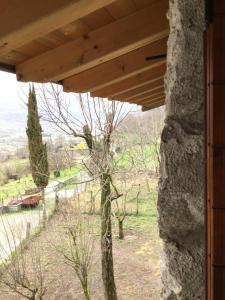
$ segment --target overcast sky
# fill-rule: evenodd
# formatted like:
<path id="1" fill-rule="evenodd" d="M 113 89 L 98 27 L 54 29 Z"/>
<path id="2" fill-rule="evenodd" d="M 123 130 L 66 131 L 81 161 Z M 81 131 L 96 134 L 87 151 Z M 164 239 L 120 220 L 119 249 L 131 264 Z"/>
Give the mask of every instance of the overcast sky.
<path id="1" fill-rule="evenodd" d="M 0 72 L 0 132 L 5 130 L 9 131 L 21 131 L 21 130 L 25 133 L 27 115 L 27 111 L 26 107 L 23 102 L 27 102 L 29 85 L 28 83 L 21 83 L 16 81 L 16 75 L 5 72 Z M 74 101 L 74 97 L 71 102 L 72 104 L 72 112 L 77 113 L 78 111 L 78 119 L 79 117 L 79 102 Z M 50 129 L 48 125 L 46 128 L 46 124 L 42 124 L 45 131 L 49 131 Z M 66 95 L 70 98 L 69 94 Z M 133 109 L 136 110 L 137 108 Z"/>
<path id="2" fill-rule="evenodd" d="M 5 72 L 0 72 L 0 121 L 1 131 L 7 130 L 11 130 L 20 131 L 24 128 L 25 130 L 26 116 L 26 109 L 23 103 L 22 99 L 26 100 L 27 96 L 26 96 L 28 89 L 28 84 L 18 83 L 15 75 Z"/>
<path id="3" fill-rule="evenodd" d="M 28 84 L 22 83 L 18 83 L 16 79 L 16 75 L 0 71 L 0 103 L 1 111 L 11 111 L 9 110 L 18 111 L 22 111 L 24 108 L 24 106 L 21 99 L 20 98 L 26 99 L 26 95 L 28 86 Z"/>

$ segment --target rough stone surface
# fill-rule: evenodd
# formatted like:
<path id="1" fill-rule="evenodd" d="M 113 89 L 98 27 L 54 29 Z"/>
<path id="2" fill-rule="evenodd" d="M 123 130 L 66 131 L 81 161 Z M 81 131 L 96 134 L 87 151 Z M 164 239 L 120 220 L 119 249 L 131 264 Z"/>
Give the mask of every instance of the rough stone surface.
<path id="1" fill-rule="evenodd" d="M 167 72 L 165 80 L 166 96 L 166 110 L 167 116 L 162 134 L 161 149 L 162 160 L 161 165 L 161 177 L 159 185 L 159 191 L 158 206 L 160 235 L 164 243 L 162 279 L 163 284 L 162 299 L 172 300 L 181 299 L 193 300 L 204 299 L 205 285 L 205 272 L 204 213 L 204 64 L 203 55 L 204 51 L 203 32 L 205 28 L 204 5 L 204 0 L 170 0 L 170 9 L 168 13 L 170 25 L 170 34 L 168 42 Z"/>

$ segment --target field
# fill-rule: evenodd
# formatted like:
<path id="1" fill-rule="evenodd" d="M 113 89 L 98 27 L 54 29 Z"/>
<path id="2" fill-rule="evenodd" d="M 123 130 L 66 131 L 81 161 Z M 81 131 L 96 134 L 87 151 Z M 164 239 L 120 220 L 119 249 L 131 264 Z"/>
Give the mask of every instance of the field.
<path id="1" fill-rule="evenodd" d="M 18 180 L 11 180 L 6 184 L 0 186 L 0 200 L 3 200 L 5 204 L 13 198 L 25 193 L 26 190 L 36 187 L 35 186 L 31 175 L 27 175 L 29 176 L 24 176 L 22 177 Z M 50 183 L 55 180 L 62 180 L 75 176 L 79 173 L 79 169 L 75 167 L 70 167 L 72 168 L 65 169 L 61 171 L 60 177 L 56 178 L 55 179 L 53 174 L 52 172 L 50 176 L 49 183 Z"/>
<path id="2" fill-rule="evenodd" d="M 154 145 L 142 145 L 141 143 L 115 155 L 114 160 L 115 168 L 122 172 L 126 172 L 129 170 L 133 172 L 141 170 L 146 170 L 146 172 L 152 171 L 153 173 L 157 170 L 158 166 L 156 151 Z M 1 163 L 0 170 L 0 182 L 2 177 L 4 177 L 4 171 L 8 169 L 14 174 L 26 174 L 26 175 L 17 180 L 10 180 L 5 184 L 0 184 L 0 201 L 3 201 L 5 205 L 13 198 L 25 193 L 26 190 L 31 189 L 35 187 L 32 177 L 29 170 L 29 164 L 28 159 L 13 159 Z M 75 176 L 79 173 L 81 166 L 79 162 L 76 167 L 67 168 L 62 170 L 59 178 L 54 178 L 53 172 L 51 172 L 49 182 L 50 183 L 55 180 L 63 180 Z M 67 188 L 71 188 L 69 185 Z"/>
<path id="3" fill-rule="evenodd" d="M 157 151 L 159 151 L 159 144 L 153 145 L 154 144 L 148 145 L 144 144 L 144 146 L 142 143 L 134 145 L 128 149 L 118 155 L 115 160 L 118 167 L 126 169 L 130 168 L 135 167 L 139 169 L 146 169 L 155 171 L 155 167 L 156 169 L 158 164 L 157 159 Z"/>
<path id="4" fill-rule="evenodd" d="M 148 179 L 148 186 L 145 178 L 141 177 L 136 180 L 128 179 L 126 185 L 127 192 L 126 210 L 127 214 L 124 223 L 124 228 L 125 240 L 118 240 L 118 223 L 116 218 L 112 216 L 113 224 L 113 244 L 115 276 L 118 294 L 120 300 L 135 300 L 139 299 L 146 300 L 155 300 L 160 299 L 160 281 L 159 258 L 161 247 L 161 243 L 158 236 L 157 223 L 156 201 L 157 195 L 157 179 Z M 62 256 L 57 250 L 60 246 L 64 246 L 68 236 L 66 231 L 65 214 L 69 211 L 69 215 L 75 217 L 75 211 L 79 208 L 85 221 L 91 227 L 95 240 L 94 245 L 93 264 L 90 273 L 90 287 L 91 295 L 93 300 L 103 300 L 103 290 L 101 280 L 100 247 L 100 223 L 98 186 L 95 184 L 89 186 L 87 190 L 74 199 L 66 200 L 61 199 L 60 211 L 50 219 L 46 229 L 33 239 L 25 252 L 29 266 L 30 276 L 33 277 L 32 264 L 30 258 L 34 252 L 36 246 L 40 249 L 44 271 L 44 283 L 47 288 L 46 294 L 43 299 L 61 300 L 68 299 L 80 300 L 84 299 L 80 283 L 71 267 L 66 264 Z M 13 293 L 6 288 L 1 287 L 0 300 L 18 300 L 22 297 Z M 95 195 L 95 213 L 90 215 L 90 194 Z M 138 195 L 139 210 L 137 216 L 137 193 Z M 138 194 L 139 185 L 140 183 L 140 194 Z"/>

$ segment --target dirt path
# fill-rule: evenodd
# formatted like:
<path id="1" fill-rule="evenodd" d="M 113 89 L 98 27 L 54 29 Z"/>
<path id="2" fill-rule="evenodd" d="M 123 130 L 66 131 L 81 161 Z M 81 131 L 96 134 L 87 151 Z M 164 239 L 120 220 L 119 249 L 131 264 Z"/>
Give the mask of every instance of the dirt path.
<path id="1" fill-rule="evenodd" d="M 40 223 L 42 219 L 43 213 L 42 209 L 41 207 L 29 210 L 23 210 L 18 212 L 7 214 L 0 215 L 0 262 L 9 256 L 11 252 L 10 247 L 12 250 L 16 246 L 26 237 L 27 227 L 27 223 L 29 223 L 31 231 L 35 229 Z M 71 198 L 77 193 L 79 193 L 85 189 L 85 184 L 78 184 L 72 189 L 61 189 L 58 193 L 59 198 L 62 202 L 64 198 Z M 54 190 L 60 182 L 55 181 L 46 188 L 46 192 L 45 196 L 50 205 L 51 209 L 54 205 L 55 198 L 55 194 Z M 47 216 L 51 215 L 52 211 L 47 208 Z M 84 179 L 85 178 L 83 174 Z"/>
<path id="2" fill-rule="evenodd" d="M 125 231 L 126 238 L 123 242 L 115 238 L 113 247 L 114 249 L 114 261 L 116 282 L 119 300 L 156 300 L 160 299 L 159 293 L 160 289 L 159 255 L 161 246 L 156 229 L 152 228 L 151 230 L 142 232 L 143 231 L 129 230 Z M 63 233 L 60 218 L 57 214 L 50 221 L 46 230 L 41 233 L 35 240 L 42 247 L 42 254 L 46 262 L 45 276 L 48 289 L 44 299 L 53 300 L 84 300 L 80 284 L 78 280 L 71 269 L 64 264 L 59 254 L 55 252 L 51 245 L 59 242 L 62 238 Z M 93 300 L 104 300 L 101 279 L 100 256 L 99 241 L 97 239 L 95 253 L 95 263 L 92 272 L 91 296 Z M 0 300 L 17 300 L 22 299 L 18 296 L 8 291 L 1 289 Z M 32 244 L 30 249 L 28 249 L 27 256 L 32 250 Z"/>

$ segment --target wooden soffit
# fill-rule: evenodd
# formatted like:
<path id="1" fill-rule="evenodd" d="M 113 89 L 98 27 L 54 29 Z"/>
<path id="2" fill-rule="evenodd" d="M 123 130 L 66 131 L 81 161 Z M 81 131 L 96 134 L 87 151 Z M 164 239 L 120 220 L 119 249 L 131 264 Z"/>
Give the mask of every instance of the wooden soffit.
<path id="1" fill-rule="evenodd" d="M 23 0 L 8 0 L 0 2 L 0 70 L 16 73 L 18 81 L 27 82 L 54 82 L 62 84 L 65 92 L 90 92 L 93 97 L 105 97 L 111 99 L 143 105 L 145 110 L 164 104 L 164 95 L 163 78 L 166 66 L 167 40 L 169 32 L 168 22 L 166 16 L 168 8 L 168 0 L 41 0 L 37 1 Z"/>

